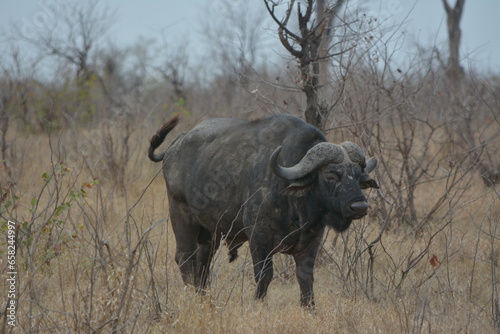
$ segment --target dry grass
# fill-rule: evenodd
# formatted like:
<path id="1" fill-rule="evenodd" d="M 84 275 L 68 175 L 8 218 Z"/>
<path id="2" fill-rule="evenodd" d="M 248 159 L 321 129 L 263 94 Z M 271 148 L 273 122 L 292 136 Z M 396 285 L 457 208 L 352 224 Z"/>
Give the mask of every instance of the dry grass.
<path id="1" fill-rule="evenodd" d="M 372 247 L 367 247 L 379 234 L 383 220 L 377 214 L 358 222 L 345 234 L 338 236 L 331 230 L 325 240 L 315 273 L 316 310 L 312 312 L 299 307 L 299 294 L 292 261 L 286 256 L 277 256 L 275 262 L 276 272 L 267 300 L 260 302 L 253 300 L 254 286 L 249 250 L 244 246 L 236 263 L 228 264 L 225 247 L 218 251 L 214 260 L 210 291 L 204 297 L 183 286 L 174 258 L 175 240 L 166 220 L 168 209 L 160 166 L 146 159 L 148 139 L 155 130 L 153 125 L 137 127 L 124 142 L 122 126 L 118 123 L 108 134 L 97 129 L 57 134 L 49 141 L 47 135 L 39 134 L 12 141 L 19 153 L 12 172 L 19 175 L 16 186 L 9 186 L 7 172 L 2 169 L 3 216 L 18 223 L 18 306 L 16 332 L 37 332 L 218 333 L 225 332 L 248 333 L 412 333 L 431 332 L 495 333 L 494 321 L 498 315 L 497 292 L 499 255 L 498 248 L 500 209 L 495 188 L 485 188 L 476 174 L 476 181 L 459 184 L 467 189 L 450 211 L 446 205 L 426 228 L 417 233 L 407 227 L 395 225 L 383 233 L 381 240 Z M 416 193 L 417 215 L 424 216 L 429 203 L 446 191 L 446 180 L 419 187 Z M 112 178 L 114 165 L 107 164 L 119 145 L 129 145 L 129 151 L 113 157 L 118 164 L 125 163 L 121 178 Z M 6 252 L 2 243 L 0 262 L 2 273 L 6 272 Z M 0 291 L 5 295 L 6 281 L 2 279 Z M 5 305 L 3 296 L 0 307 L 4 313 Z M 376 199 L 379 195 L 373 191 L 369 197 Z M 10 133 L 11 138 L 20 138 L 20 134 Z M 379 212 L 376 200 L 372 212 Z"/>

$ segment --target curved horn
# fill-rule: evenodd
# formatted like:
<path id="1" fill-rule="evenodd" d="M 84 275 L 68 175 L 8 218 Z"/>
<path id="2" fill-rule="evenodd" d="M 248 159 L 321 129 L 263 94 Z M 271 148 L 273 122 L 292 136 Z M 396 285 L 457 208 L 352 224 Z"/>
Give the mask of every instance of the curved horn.
<path id="1" fill-rule="evenodd" d="M 376 158 L 372 157 L 366 162 L 365 172 L 368 174 L 373 171 L 376 167 L 378 162 Z"/>
<path id="2" fill-rule="evenodd" d="M 346 151 L 348 155 L 350 160 L 354 163 L 360 164 L 359 165 L 363 168 L 367 167 L 366 166 L 366 161 L 365 154 L 364 150 L 354 143 L 352 142 L 346 141 L 340 144 Z"/>
<path id="3" fill-rule="evenodd" d="M 301 178 L 320 167 L 321 167 L 329 163 L 341 164 L 344 159 L 344 153 L 342 148 L 338 145 L 326 142 L 321 143 L 317 144 L 308 150 L 304 157 L 295 166 L 289 167 L 283 167 L 278 164 L 277 161 L 279 154 L 282 148 L 281 146 L 276 149 L 271 156 L 270 161 L 270 166 L 274 173 L 280 177 L 288 180 L 292 180 Z"/>

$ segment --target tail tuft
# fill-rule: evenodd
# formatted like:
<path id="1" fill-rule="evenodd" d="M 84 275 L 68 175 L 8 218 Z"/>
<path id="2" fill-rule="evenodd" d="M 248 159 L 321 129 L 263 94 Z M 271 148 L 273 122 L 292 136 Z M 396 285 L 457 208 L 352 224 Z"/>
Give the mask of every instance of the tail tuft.
<path id="1" fill-rule="evenodd" d="M 179 123 L 179 115 L 175 115 L 172 119 L 165 123 L 150 140 L 150 145 L 148 153 L 148 156 L 152 161 L 157 162 L 163 160 L 164 154 L 156 155 L 153 151 L 160 146 L 163 142 L 168 133 Z"/>

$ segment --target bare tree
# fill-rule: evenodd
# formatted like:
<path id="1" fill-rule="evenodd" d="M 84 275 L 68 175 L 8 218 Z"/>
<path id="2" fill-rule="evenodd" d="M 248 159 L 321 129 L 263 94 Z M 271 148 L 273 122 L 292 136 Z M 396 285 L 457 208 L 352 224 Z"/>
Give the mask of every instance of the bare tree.
<path id="1" fill-rule="evenodd" d="M 316 16 L 319 21 L 325 20 L 326 24 L 324 35 L 320 42 L 320 57 L 327 57 L 320 64 L 320 74 L 322 74 L 320 77 L 320 86 L 327 82 L 329 76 L 327 74 L 329 70 L 328 54 L 330 53 L 331 48 L 334 36 L 334 22 L 346 0 L 338 0 L 333 3 L 330 9 L 328 5 L 328 0 L 317 0 L 316 11 Z"/>
<path id="2" fill-rule="evenodd" d="M 16 129 L 19 124 L 17 121 L 21 121 L 21 124 L 27 128 L 32 128 L 34 117 L 33 112 L 34 110 L 32 102 L 37 83 L 32 79 L 37 69 L 38 59 L 32 59 L 29 60 L 24 57 L 20 49 L 15 45 L 11 44 L 0 57 L 0 168 L 5 170 L 10 180 L 15 180 L 20 174 L 22 167 L 22 161 L 18 155 L 14 153 L 14 143 L 16 139 L 6 134 L 12 129 Z M 0 180 L 0 184 L 4 183 Z"/>
<path id="3" fill-rule="evenodd" d="M 175 50 L 177 52 L 166 55 L 165 60 L 162 66 L 157 67 L 157 71 L 161 74 L 162 78 L 171 86 L 171 97 L 172 101 L 185 103 L 187 101 L 186 90 L 186 79 L 189 62 L 189 56 L 187 50 L 187 44 Z M 168 46 L 166 42 L 164 49 L 168 50 Z"/>
<path id="4" fill-rule="evenodd" d="M 453 81 L 459 81 L 463 77 L 464 71 L 460 64 L 459 52 L 461 37 L 460 21 L 462 16 L 465 0 L 456 0 L 455 6 L 451 7 L 448 3 L 448 0 L 442 0 L 447 16 L 447 27 L 449 39 L 449 60 L 447 66 L 447 76 Z"/>
<path id="5" fill-rule="evenodd" d="M 498 181 L 498 174 L 493 166 L 489 166 L 484 156 L 488 154 L 486 149 L 487 143 L 481 142 L 472 124 L 476 113 L 477 113 L 476 107 L 469 97 L 464 92 L 464 82 L 458 89 L 450 90 L 452 100 L 456 106 L 455 110 L 456 116 L 459 121 L 458 128 L 458 137 L 464 147 L 469 147 L 473 153 L 471 160 L 476 166 L 486 186 L 494 186 Z M 460 49 L 461 36 L 460 21 L 462 17 L 465 0 L 456 0 L 455 6 L 451 7 L 448 3 L 448 0 L 442 0 L 447 16 L 447 25 L 449 40 L 449 58 L 446 70 L 446 74 L 450 81 L 456 84 L 461 82 L 464 75 L 464 70 L 460 63 L 459 49 Z"/>
<path id="6" fill-rule="evenodd" d="M 204 30 L 208 38 L 210 52 L 218 65 L 218 69 L 222 74 L 242 83 L 245 83 L 248 76 L 256 64 L 258 56 L 259 47 L 262 43 L 263 36 L 261 32 L 261 28 L 264 17 L 254 10 L 251 3 L 246 1 L 236 1 L 222 0 L 214 4 L 220 7 L 217 13 L 218 21 L 208 20 L 204 23 Z"/>
<path id="7" fill-rule="evenodd" d="M 89 80 L 93 71 L 91 67 L 91 55 L 96 49 L 97 44 L 105 35 L 113 23 L 114 19 L 114 13 L 109 8 L 98 6 L 98 0 L 92 0 L 87 2 L 59 2 L 54 6 L 50 7 L 44 20 L 39 20 L 29 29 L 24 29 L 19 26 L 15 27 L 14 36 L 34 47 L 45 57 L 63 60 L 76 68 L 76 77 L 81 85 Z"/>
<path id="8" fill-rule="evenodd" d="M 217 109 L 219 115 L 235 117 L 237 113 L 241 113 L 248 117 L 247 113 L 252 111 L 247 99 L 252 99 L 253 95 L 248 93 L 256 88 L 257 82 L 262 83 L 262 77 L 256 68 L 263 63 L 259 61 L 263 55 L 265 36 L 262 32 L 263 21 L 268 17 L 262 14 L 262 8 L 252 1 L 239 0 L 235 1 L 227 0 L 211 1 L 205 8 L 206 14 L 201 26 L 203 35 L 206 42 L 207 57 L 213 65 L 209 66 L 202 65 L 201 70 L 192 73 L 200 84 L 211 81 L 211 86 L 219 87 L 218 94 L 214 94 L 213 90 L 207 94 L 207 99 L 200 110 L 212 110 Z M 185 64 L 174 59 L 182 56 L 183 50 L 179 49 L 176 56 L 167 60 L 171 65 L 165 63 L 163 77 L 171 86 L 180 88 L 180 80 L 183 75 Z M 193 101 L 189 101 L 191 109 Z"/>
<path id="9" fill-rule="evenodd" d="M 300 2 L 297 2 L 298 24 L 299 32 L 294 32 L 290 27 L 290 18 L 295 6 L 295 0 L 290 1 L 283 20 L 278 19 L 275 12 L 276 7 L 284 3 L 281 1 L 264 0 L 267 9 L 272 18 L 278 24 L 278 35 L 282 44 L 291 55 L 298 59 L 302 83 L 301 90 L 305 93 L 307 101 L 305 116 L 307 122 L 321 129 L 325 126 L 330 110 L 326 104 L 320 100 L 318 91 L 320 87 L 321 62 L 346 51 L 342 50 L 337 53 L 331 52 L 331 33 L 332 20 L 337 14 L 344 1 L 339 1 L 331 5 L 327 6 L 324 0 L 318 1 L 316 9 L 316 17 L 313 17 L 313 11 L 315 4 L 315 0 L 308 0 L 305 15 L 301 9 Z"/>

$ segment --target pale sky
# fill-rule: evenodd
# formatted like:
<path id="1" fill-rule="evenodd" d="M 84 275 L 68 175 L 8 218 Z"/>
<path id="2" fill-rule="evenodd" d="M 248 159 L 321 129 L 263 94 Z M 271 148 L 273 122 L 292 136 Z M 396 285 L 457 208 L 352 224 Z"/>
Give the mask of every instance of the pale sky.
<path id="1" fill-rule="evenodd" d="M 217 21 L 218 1 L 190 0 L 186 1 L 172 0 L 145 0 L 141 1 L 123 0 L 104 0 L 112 9 L 116 9 L 116 21 L 109 33 L 109 37 L 114 43 L 125 46 L 133 44 L 139 38 L 155 38 L 160 41 L 163 35 L 167 42 L 174 47 L 187 41 L 194 54 L 203 53 L 202 48 L 206 43 L 206 38 L 203 34 L 203 21 L 207 20 L 207 13 L 210 14 L 209 20 Z M 500 17 L 500 0 L 466 0 L 462 23 L 462 39 L 461 54 L 463 58 L 462 63 L 465 67 L 469 63 L 482 70 L 500 73 Z M 405 41 L 409 45 L 416 41 L 427 46 L 435 43 L 441 46 L 446 45 L 446 19 L 441 0 L 351 0 L 351 4 L 365 4 L 365 11 L 370 15 L 387 18 L 390 23 L 396 25 L 405 20 Z M 13 23 L 27 27 L 36 24 L 36 20 L 47 16 L 50 6 L 66 0 L 0 0 L 0 32 L 7 31 Z M 262 15 L 268 15 L 261 0 L 252 0 L 257 11 L 262 9 Z M 268 21 L 264 34 L 271 35 L 275 27 Z M 270 46 L 280 52 L 284 51 L 278 41 Z M 448 0 L 453 6 L 456 0 Z"/>

